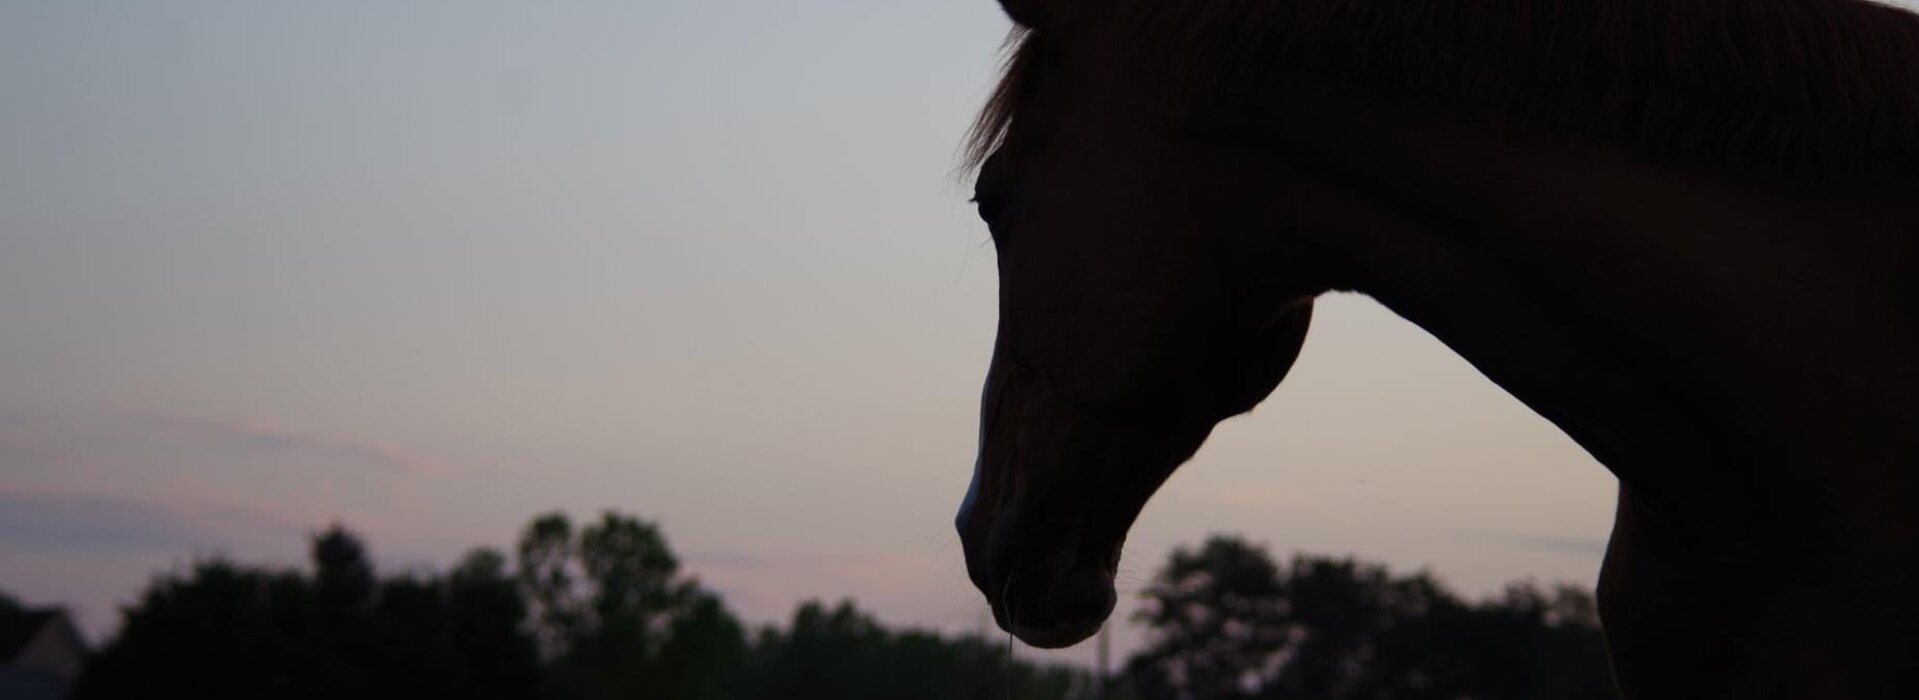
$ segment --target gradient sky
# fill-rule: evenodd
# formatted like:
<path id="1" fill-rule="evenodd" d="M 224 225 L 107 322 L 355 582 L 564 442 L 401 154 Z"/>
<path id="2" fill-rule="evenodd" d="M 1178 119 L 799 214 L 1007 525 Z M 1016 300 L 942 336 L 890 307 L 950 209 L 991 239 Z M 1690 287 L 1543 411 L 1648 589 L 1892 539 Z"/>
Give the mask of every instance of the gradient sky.
<path id="1" fill-rule="evenodd" d="M 956 143 L 989 85 L 1007 23 L 989 0 L 782 2 L 759 0 L 543 3 L 409 2 L 0 2 L 0 586 L 34 603 L 70 604 L 96 640 L 149 575 L 218 551 L 259 563 L 300 564 L 308 533 L 337 518 L 365 534 L 388 570 L 444 566 L 473 544 L 507 545 L 530 516 L 558 507 L 582 518 L 608 507 L 659 520 L 689 567 L 750 621 L 779 621 L 803 598 L 853 596 L 893 624 L 976 630 L 986 607 L 967 582 L 950 520 L 970 473 L 977 391 L 993 339 L 993 250 L 953 176 Z M 1240 532 L 1284 552 L 1354 553 L 1405 568 L 1427 567 L 1471 595 L 1522 577 L 1591 583 L 1611 516 L 1612 478 L 1589 457 L 1426 335 L 1362 297 L 1324 299 L 1293 377 L 1253 415 L 1230 421 L 1149 506 L 1129 544 L 1122 587 L 1135 590 L 1172 548 L 1215 531 Z M 1083 661 L 1086 647 L 1053 655 Z"/>

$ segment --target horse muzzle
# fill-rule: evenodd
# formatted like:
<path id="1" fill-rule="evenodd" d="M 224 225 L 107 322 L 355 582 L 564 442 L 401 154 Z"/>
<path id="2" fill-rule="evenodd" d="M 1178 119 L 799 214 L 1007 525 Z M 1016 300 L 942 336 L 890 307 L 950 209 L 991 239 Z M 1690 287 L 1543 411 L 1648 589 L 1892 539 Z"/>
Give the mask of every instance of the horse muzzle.
<path id="1" fill-rule="evenodd" d="M 973 478 L 956 520 L 970 578 L 992 606 L 998 626 L 1034 647 L 1067 647 L 1095 634 L 1116 605 L 1114 582 L 1122 541 L 1148 498 L 1179 463 L 1188 458 L 1205 437 L 1213 422 L 1174 415 L 1118 416 L 1098 413 L 1053 385 L 999 363 L 997 355 L 982 400 L 982 433 Z"/>
<path id="2" fill-rule="evenodd" d="M 1117 543 L 1089 550 L 1081 546 L 1081 538 L 1065 527 L 1031 527 L 1012 522 L 969 532 L 967 516 L 961 516 L 960 527 L 969 577 L 989 602 L 998 626 L 1032 647 L 1061 648 L 1075 644 L 1095 634 L 1114 609 L 1117 599 L 1114 582 L 1119 554 Z M 1006 535 L 1023 532 L 1017 539 Z"/>

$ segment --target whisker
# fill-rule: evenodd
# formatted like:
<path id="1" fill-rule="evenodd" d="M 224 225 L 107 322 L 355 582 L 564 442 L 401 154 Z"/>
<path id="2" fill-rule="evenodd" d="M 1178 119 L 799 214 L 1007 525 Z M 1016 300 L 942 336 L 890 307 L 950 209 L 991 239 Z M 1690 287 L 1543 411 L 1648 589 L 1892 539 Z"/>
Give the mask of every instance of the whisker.
<path id="1" fill-rule="evenodd" d="M 1008 700 L 1014 699 L 1014 665 L 1015 637 L 1011 630 L 1017 628 L 1015 607 L 1007 596 L 1017 571 L 1016 565 L 1008 571 L 1008 576 L 1002 588 L 1001 604 L 1006 613 L 1008 625 L 1007 638 L 1007 649 L 1005 663 L 1005 695 Z"/>
<path id="2" fill-rule="evenodd" d="M 1014 662 L 1013 658 L 1014 650 L 1014 643 L 1015 639 L 1013 633 L 1007 632 L 1007 647 L 1005 671 L 1005 681 L 1006 697 L 1010 700 L 1014 697 Z"/>

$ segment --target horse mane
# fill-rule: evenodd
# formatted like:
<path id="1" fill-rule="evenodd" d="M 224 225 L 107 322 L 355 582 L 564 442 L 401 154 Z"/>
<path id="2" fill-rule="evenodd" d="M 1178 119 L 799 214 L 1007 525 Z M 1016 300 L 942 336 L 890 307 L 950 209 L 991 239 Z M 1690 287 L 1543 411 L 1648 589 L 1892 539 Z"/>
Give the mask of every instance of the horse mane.
<path id="1" fill-rule="evenodd" d="M 1260 113 L 1328 91 L 1394 100 L 1416 112 L 1440 113 L 1484 127 L 1618 149 L 1653 160 L 1763 178 L 1815 183 L 1903 187 L 1919 181 L 1919 14 L 1860 0 L 1138 0 L 1114 4 L 1127 35 L 1130 69 L 1160 78 L 1137 80 L 1141 90 L 1173 90 L 1173 94 L 1146 95 L 1193 119 L 1231 106 Z M 1016 28 L 1002 77 L 967 141 L 968 165 L 975 165 L 997 147 L 1045 69 L 1046 33 Z"/>

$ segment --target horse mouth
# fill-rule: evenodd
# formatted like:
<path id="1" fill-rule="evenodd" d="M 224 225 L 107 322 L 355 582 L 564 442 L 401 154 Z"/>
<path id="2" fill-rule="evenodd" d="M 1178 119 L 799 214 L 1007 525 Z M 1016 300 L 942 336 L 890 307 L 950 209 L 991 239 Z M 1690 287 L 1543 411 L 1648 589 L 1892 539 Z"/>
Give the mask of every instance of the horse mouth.
<path id="1" fill-rule="evenodd" d="M 1117 598 L 1112 570 L 1104 567 L 1080 567 L 1069 571 L 1036 575 L 1024 574 L 1018 569 L 1009 572 L 1001 593 L 992 601 L 995 620 L 1001 628 L 1032 647 L 1054 649 L 1072 646 L 1095 635 L 1114 610 Z"/>
<path id="2" fill-rule="evenodd" d="M 1016 627 L 1012 634 L 1022 642 L 1032 647 L 1044 649 L 1061 649 L 1073 646 L 1091 637 L 1100 630 L 1104 623 L 1103 619 L 1061 627 L 1049 628 Z"/>
<path id="3" fill-rule="evenodd" d="M 956 520 L 964 553 L 968 577 L 989 603 L 998 627 L 1033 647 L 1052 649 L 1072 646 L 1096 634 L 1117 605 L 1115 580 L 1124 540 L 1124 520 L 1049 505 L 984 510 L 973 508 L 972 496 Z"/>

